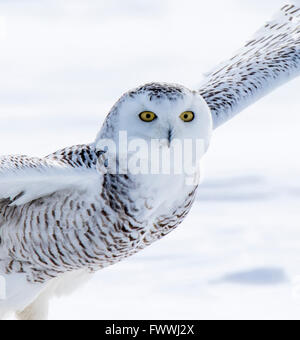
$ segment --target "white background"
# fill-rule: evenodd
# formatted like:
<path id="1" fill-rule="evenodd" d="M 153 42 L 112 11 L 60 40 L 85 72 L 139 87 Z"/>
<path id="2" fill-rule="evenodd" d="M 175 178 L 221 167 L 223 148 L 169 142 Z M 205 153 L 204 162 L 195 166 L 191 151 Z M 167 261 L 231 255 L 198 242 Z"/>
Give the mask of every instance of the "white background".
<path id="1" fill-rule="evenodd" d="M 52 300 L 50 318 L 105 319 L 165 319 L 300 318 L 300 160 L 299 156 L 300 136 L 299 79 L 281 88 L 252 107 L 216 132 L 206 160 L 206 178 L 192 213 L 181 227 L 168 237 L 128 260 L 98 273 L 89 284 L 68 297 Z M 122 93 L 133 87 L 149 81 L 177 82 L 191 87 L 198 83 L 204 73 L 238 49 L 285 2 L 280 0 L 220 0 L 210 1 L 188 0 L 63 0 L 2 0 L 0 6 L 0 154 L 25 154 L 43 156 L 63 147 L 92 141 L 100 128 L 106 113 Z"/>

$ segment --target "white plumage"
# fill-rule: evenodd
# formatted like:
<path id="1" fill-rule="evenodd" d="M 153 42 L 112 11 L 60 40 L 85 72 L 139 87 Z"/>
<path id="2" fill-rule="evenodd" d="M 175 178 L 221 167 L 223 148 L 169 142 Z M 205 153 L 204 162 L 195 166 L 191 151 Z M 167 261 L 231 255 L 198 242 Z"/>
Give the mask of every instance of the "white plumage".
<path id="1" fill-rule="evenodd" d="M 215 128 L 219 126 L 227 121 L 247 107 L 273 90 L 277 87 L 298 76 L 300 72 L 300 62 L 299 58 L 300 48 L 300 3 L 297 1 L 287 3 L 275 17 L 257 32 L 251 40 L 246 43 L 243 47 L 228 60 L 222 63 L 211 72 L 207 76 L 200 88 L 200 92 L 203 97 L 211 108 Z"/>
<path id="2" fill-rule="evenodd" d="M 94 143 L 64 149 L 42 159 L 23 156 L 0 156 L 0 274 L 7 280 L 6 300 L 0 302 L 0 317 L 9 312 L 15 312 L 20 319 L 41 319 L 47 317 L 47 304 L 52 295 L 70 292 L 75 286 L 88 278 L 92 272 L 113 264 L 135 253 L 174 230 L 183 220 L 191 208 L 197 189 L 197 185 L 186 185 L 186 175 L 155 176 L 151 175 L 118 175 L 105 172 L 112 159 L 110 152 L 104 153 L 100 143 L 103 138 L 118 141 L 119 131 L 127 131 L 129 141 L 137 138 L 150 142 L 154 139 L 164 139 L 170 142 L 159 146 L 163 150 L 169 148 L 172 140 L 203 139 L 206 152 L 210 141 L 212 130 L 228 120 L 243 109 L 276 87 L 300 74 L 300 4 L 298 0 L 288 4 L 237 53 L 210 73 L 197 91 L 191 91 L 179 85 L 167 84 L 147 84 L 125 94 L 113 107 Z M 141 121 L 139 113 L 146 111 L 155 113 L 157 118 L 150 122 Z M 194 112 L 194 120 L 184 123 L 179 117 L 182 112 Z"/>
<path id="3" fill-rule="evenodd" d="M 70 167 L 65 164 L 55 160 L 23 157 L 0 157 L 0 197 L 11 199 L 11 205 L 22 205 L 41 197 L 50 195 L 58 191 L 70 189 L 84 190 L 93 186 L 97 179 L 94 171 L 88 168 L 76 167 Z"/>

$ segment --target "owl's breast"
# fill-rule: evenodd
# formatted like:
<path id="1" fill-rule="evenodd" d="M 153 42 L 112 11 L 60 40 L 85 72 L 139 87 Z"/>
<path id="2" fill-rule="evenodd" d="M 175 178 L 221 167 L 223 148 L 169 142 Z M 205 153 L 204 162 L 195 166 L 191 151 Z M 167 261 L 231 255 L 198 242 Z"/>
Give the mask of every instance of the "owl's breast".
<path id="1" fill-rule="evenodd" d="M 171 195 L 168 200 L 164 187 L 157 191 L 157 185 L 143 188 L 135 181 L 126 176 L 107 176 L 102 189 L 92 193 L 62 192 L 20 207 L 11 207 L 7 206 L 2 208 L 2 221 L 10 221 L 1 227 L 1 251 L 5 253 L 1 261 L 5 266 L 5 273 L 26 273 L 29 281 L 34 282 L 44 282 L 67 272 L 86 268 L 95 271 L 113 264 L 132 255 L 166 235 L 176 228 L 182 221 L 189 211 L 194 199 L 196 188 L 192 188 L 183 195 Z"/>

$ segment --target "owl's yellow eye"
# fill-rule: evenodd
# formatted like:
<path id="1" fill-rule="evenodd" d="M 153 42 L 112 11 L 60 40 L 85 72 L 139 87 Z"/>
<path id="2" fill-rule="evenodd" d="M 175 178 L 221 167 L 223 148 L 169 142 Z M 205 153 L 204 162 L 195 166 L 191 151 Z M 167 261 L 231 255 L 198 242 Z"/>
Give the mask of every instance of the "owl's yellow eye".
<path id="1" fill-rule="evenodd" d="M 193 112 L 191 111 L 185 111 L 187 112 L 183 112 L 180 116 L 181 120 L 185 122 L 190 122 L 194 120 L 195 116 Z"/>
<path id="2" fill-rule="evenodd" d="M 147 111 L 140 113 L 140 115 L 139 116 L 142 121 L 146 122 L 150 122 L 154 121 L 157 117 L 155 113 L 148 111 Z"/>

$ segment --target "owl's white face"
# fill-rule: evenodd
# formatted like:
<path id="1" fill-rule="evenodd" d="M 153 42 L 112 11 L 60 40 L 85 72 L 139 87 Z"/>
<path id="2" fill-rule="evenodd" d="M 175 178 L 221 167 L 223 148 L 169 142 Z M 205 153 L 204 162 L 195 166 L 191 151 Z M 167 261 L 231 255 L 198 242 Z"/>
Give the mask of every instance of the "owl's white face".
<path id="1" fill-rule="evenodd" d="M 188 90 L 186 90 L 182 98 L 181 97 L 171 100 L 167 97 L 159 99 L 154 99 L 150 100 L 149 95 L 147 91 L 132 97 L 129 96 L 126 101 L 122 103 L 119 109 L 119 119 L 118 130 L 127 130 L 128 139 L 139 138 L 146 140 L 156 139 L 167 140 L 171 142 L 175 139 L 183 140 L 184 139 L 203 139 L 206 143 L 207 148 L 212 130 L 211 123 L 211 115 L 208 107 L 204 101 L 199 95 Z"/>
<path id="2" fill-rule="evenodd" d="M 127 131 L 128 139 L 140 138 L 145 140 L 154 139 L 169 139 L 171 130 L 171 139 L 203 139 L 208 147 L 212 131 L 212 121 L 210 109 L 202 97 L 197 93 L 179 85 L 154 83 L 145 85 L 127 93 L 117 102 L 111 111 L 98 137 L 98 138 L 111 138 L 116 140 L 119 131 Z M 143 120 L 140 115 L 145 112 L 155 115 L 155 119 Z M 184 113 L 193 113 L 193 120 L 190 116 L 186 121 L 181 115 Z"/>
<path id="3" fill-rule="evenodd" d="M 170 148 L 173 142 L 189 140 L 193 142 L 200 140 L 204 143 L 204 153 L 208 148 L 212 132 L 212 121 L 210 109 L 202 97 L 197 93 L 179 85 L 162 84 L 155 83 L 148 84 L 127 93 L 117 102 L 108 116 L 102 130 L 98 136 L 98 140 L 105 138 L 114 140 L 119 145 L 119 135 L 120 131 L 126 132 L 128 143 L 135 140 L 141 140 L 146 141 L 149 146 L 152 140 L 160 140 L 161 148 Z"/>

